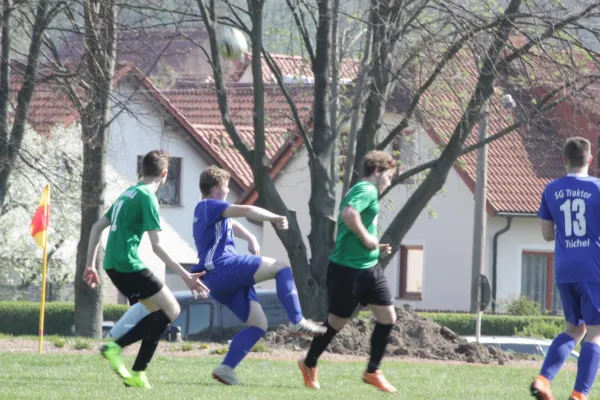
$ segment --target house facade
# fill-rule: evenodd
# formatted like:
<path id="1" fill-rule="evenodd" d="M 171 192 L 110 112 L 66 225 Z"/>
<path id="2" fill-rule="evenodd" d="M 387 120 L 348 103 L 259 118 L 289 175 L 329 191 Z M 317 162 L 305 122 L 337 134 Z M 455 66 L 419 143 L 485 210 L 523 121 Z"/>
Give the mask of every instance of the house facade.
<path id="1" fill-rule="evenodd" d="M 192 214 L 200 195 L 198 187 L 199 174 L 207 165 L 216 164 L 232 173 L 230 202 L 252 204 L 256 199 L 251 170 L 234 146 L 222 123 L 214 86 L 182 80 L 173 90 L 160 90 L 133 67 L 127 72 L 120 74 L 115 84 L 115 100 L 107 158 L 109 166 L 127 183 L 133 184 L 137 180 L 139 158 L 150 150 L 158 148 L 168 151 L 172 159 L 167 188 L 160 195 L 165 245 L 181 264 L 189 266 L 197 261 L 192 235 Z M 495 299 L 502 300 L 525 295 L 541 303 L 544 308 L 560 311 L 560 302 L 552 284 L 553 244 L 542 239 L 536 214 L 540 196 L 545 184 L 562 174 L 560 148 L 563 140 L 575 131 L 597 143 L 596 125 L 590 122 L 600 120 L 595 110 L 588 107 L 585 113 L 566 102 L 549 113 L 542 127 L 535 124 L 506 135 L 489 145 L 487 216 L 487 231 L 485 240 L 486 274 L 493 283 Z M 469 310 L 473 236 L 474 205 L 475 153 L 464 155 L 450 172 L 442 191 L 433 197 L 399 245 L 400 249 L 386 267 L 386 273 L 396 304 L 411 304 L 418 309 L 441 310 Z M 296 211 L 303 236 L 307 237 L 311 227 L 307 201 L 310 191 L 310 178 L 307 156 L 290 115 L 288 105 L 269 72 L 265 72 L 265 113 L 268 117 L 266 154 L 271 164 L 271 177 L 289 209 Z M 412 166 L 429 160 L 439 152 L 460 117 L 460 108 L 451 101 L 442 103 L 428 100 L 427 118 L 418 118 L 402 135 L 403 143 L 398 149 L 405 164 Z M 228 85 L 229 106 L 240 137 L 251 147 L 253 139 L 252 118 L 253 114 L 252 91 L 247 65 L 238 69 L 237 82 Z M 398 185 L 382 200 L 380 223 L 381 231 L 385 230 L 397 212 L 412 194 L 419 181 Z M 263 254 L 283 260 L 289 260 L 271 225 L 242 220 L 243 224 L 258 237 Z M 167 271 L 163 263 L 153 255 L 146 237 L 140 247 L 143 260 L 174 290 L 186 289 L 180 279 Z M 290 91 L 303 119 L 310 125 L 312 102 L 312 85 L 291 83 Z M 297 57 L 275 56 L 285 76 L 310 79 L 309 71 L 305 74 L 305 61 Z M 498 132 L 510 123 L 510 116 L 517 112 L 502 111 L 498 95 L 491 100 L 490 133 Z M 445 80 L 448 85 L 471 85 L 477 73 L 472 63 L 459 58 L 459 68 L 467 74 L 455 74 L 460 81 Z M 402 110 L 389 109 L 385 117 L 382 133 L 399 122 Z M 108 182 L 107 204 L 113 201 L 125 187 Z M 107 302 L 124 302 L 108 284 Z M 351 65 L 346 67 L 343 79 L 352 80 L 356 72 Z M 246 243 L 238 243 L 238 251 L 247 252 Z M 265 288 L 274 286 L 272 281 L 256 285 Z M 432 90 L 428 97 L 446 95 Z"/>

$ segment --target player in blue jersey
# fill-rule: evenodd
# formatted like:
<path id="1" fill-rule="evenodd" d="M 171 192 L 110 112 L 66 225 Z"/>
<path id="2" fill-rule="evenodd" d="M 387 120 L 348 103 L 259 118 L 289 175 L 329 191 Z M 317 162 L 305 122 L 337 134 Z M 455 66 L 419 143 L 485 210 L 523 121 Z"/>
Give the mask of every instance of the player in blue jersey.
<path id="1" fill-rule="evenodd" d="M 554 277 L 563 306 L 566 323 L 566 330 L 557 336 L 551 344 L 539 375 L 531 385 L 531 393 L 537 400 L 552 400 L 551 382 L 564 364 L 568 356 L 576 345 L 585 335 L 586 339 L 581 348 L 575 385 L 570 400 L 582 400 L 587 399 L 600 365 L 600 179 L 588 175 L 588 168 L 592 160 L 590 141 L 580 137 L 572 137 L 566 141 L 563 153 L 567 174 L 548 184 L 543 193 L 539 213 L 543 237 L 548 241 L 555 240 L 554 269 Z"/>
<path id="2" fill-rule="evenodd" d="M 200 189 L 203 197 L 194 210 L 193 234 L 198 252 L 199 263 L 191 269 L 193 273 L 207 271 L 203 278 L 204 284 L 209 288 L 214 299 L 230 308 L 234 314 L 248 326 L 235 336 L 223 361 L 213 372 L 213 378 L 225 384 L 241 384 L 234 370 L 254 345 L 265 333 L 268 326 L 266 317 L 259 303 L 254 287 L 256 283 L 275 278 L 278 296 L 290 320 L 290 333 L 313 336 L 325 333 L 326 328 L 307 320 L 303 317 L 298 296 L 291 269 L 287 263 L 270 258 L 259 256 L 259 245 L 255 237 L 240 223 L 232 219 L 238 217 L 273 223 L 277 229 L 287 229 L 288 223 L 287 218 L 258 207 L 231 204 L 225 201 L 229 191 L 228 187 L 230 176 L 228 172 L 215 166 L 210 166 L 200 175 Z M 237 253 L 234 241 L 234 235 L 248 242 L 250 255 L 241 255 Z"/>

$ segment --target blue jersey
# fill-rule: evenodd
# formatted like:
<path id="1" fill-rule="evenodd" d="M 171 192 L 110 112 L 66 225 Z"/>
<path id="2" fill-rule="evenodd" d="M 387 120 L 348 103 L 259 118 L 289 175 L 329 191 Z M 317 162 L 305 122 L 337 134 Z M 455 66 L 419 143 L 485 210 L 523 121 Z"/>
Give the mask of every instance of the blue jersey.
<path id="1" fill-rule="evenodd" d="M 198 267 L 193 270 L 210 270 L 215 267 L 215 263 L 224 258 L 238 254 L 235 248 L 234 236 L 230 219 L 222 217 L 222 213 L 226 210 L 230 203 L 218 200 L 210 199 L 203 199 L 197 205 L 194 212 L 193 230 L 193 234 L 198 254 L 199 262 Z"/>
<path id="2" fill-rule="evenodd" d="M 556 283 L 588 283 L 593 282 L 600 283 L 600 179 L 583 175 L 569 174 L 548 184 L 543 193 L 539 211 L 540 218 L 553 221 L 556 227 L 555 240 L 554 273 Z"/>

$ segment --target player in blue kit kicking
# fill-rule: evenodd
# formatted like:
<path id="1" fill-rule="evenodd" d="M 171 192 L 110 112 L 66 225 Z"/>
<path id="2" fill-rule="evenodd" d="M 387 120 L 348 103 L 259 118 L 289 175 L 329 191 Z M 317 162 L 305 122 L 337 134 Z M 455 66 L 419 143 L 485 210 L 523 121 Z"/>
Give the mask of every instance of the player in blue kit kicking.
<path id="1" fill-rule="evenodd" d="M 260 248 L 255 237 L 241 224 L 231 218 L 241 217 L 273 223 L 277 229 L 287 229 L 288 223 L 287 218 L 258 207 L 231 204 L 225 201 L 229 191 L 228 187 L 230 176 L 228 172 L 215 166 L 210 166 L 200 175 L 200 187 L 202 198 L 195 208 L 193 227 L 193 233 L 198 253 L 199 263 L 191 269 L 193 273 L 207 271 L 203 278 L 204 284 L 209 288 L 214 299 L 230 308 L 234 314 L 249 326 L 235 336 L 223 361 L 213 372 L 213 378 L 225 384 L 235 385 L 240 383 L 234 371 L 236 367 L 260 338 L 264 335 L 268 326 L 266 317 L 262 309 L 253 286 L 257 283 L 275 278 L 278 296 L 290 320 L 290 333 L 311 336 L 323 334 L 327 329 L 303 318 L 297 291 L 290 266 L 286 263 L 270 258 L 258 256 Z M 253 255 L 239 255 L 235 249 L 234 235 L 248 242 L 249 250 Z"/>
<path id="2" fill-rule="evenodd" d="M 600 365 L 600 179 L 588 175 L 588 169 L 592 159 L 590 141 L 580 137 L 572 137 L 566 141 L 563 153 L 567 174 L 548 184 L 543 193 L 539 213 L 543 237 L 548 241 L 555 240 L 554 269 L 554 278 L 558 288 L 563 306 L 567 329 L 553 340 L 543 364 L 540 374 L 531 385 L 531 395 L 539 400 L 553 400 L 551 382 L 563 365 L 576 344 L 586 335 L 586 339 L 581 348 L 575 385 L 569 400 L 583 400 L 587 399 Z"/>

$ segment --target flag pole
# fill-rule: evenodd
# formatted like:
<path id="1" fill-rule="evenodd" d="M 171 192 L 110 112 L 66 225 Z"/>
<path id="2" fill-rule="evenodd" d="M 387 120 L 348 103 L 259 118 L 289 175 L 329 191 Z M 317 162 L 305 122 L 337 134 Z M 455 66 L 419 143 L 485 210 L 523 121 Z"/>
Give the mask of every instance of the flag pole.
<path id="1" fill-rule="evenodd" d="M 39 336 L 38 353 L 42 355 L 43 349 L 44 321 L 46 294 L 47 266 L 48 229 L 49 221 L 50 186 L 49 184 L 47 184 L 45 190 L 46 197 L 43 206 L 43 214 L 44 222 L 43 226 L 44 230 L 43 239 L 43 254 L 42 271 L 41 294 L 40 308 L 39 329 Z M 45 198 L 43 194 L 42 199 Z"/>
<path id="2" fill-rule="evenodd" d="M 46 294 L 46 288 L 47 266 L 47 252 L 48 232 L 46 231 L 44 235 L 45 237 L 44 241 L 43 254 L 42 272 L 41 293 L 40 313 L 39 324 L 39 336 L 38 353 L 42 355 L 43 349 L 44 323 L 44 317 Z"/>

